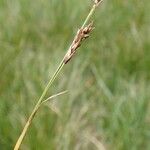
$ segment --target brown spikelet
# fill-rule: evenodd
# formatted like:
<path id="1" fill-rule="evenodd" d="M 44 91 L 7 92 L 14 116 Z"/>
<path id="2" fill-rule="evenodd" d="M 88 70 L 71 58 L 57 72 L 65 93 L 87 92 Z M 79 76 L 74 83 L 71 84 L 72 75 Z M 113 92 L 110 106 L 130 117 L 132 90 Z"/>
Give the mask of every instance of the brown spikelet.
<path id="1" fill-rule="evenodd" d="M 97 6 L 104 0 L 93 0 L 96 6 Z"/>
<path id="2" fill-rule="evenodd" d="M 64 58 L 64 63 L 67 64 L 73 56 L 78 48 L 81 46 L 82 42 L 83 41 L 87 38 L 88 38 L 90 33 L 93 29 L 93 22 L 91 23 L 87 26 L 78 30 L 76 35 L 73 41 L 73 42 L 70 47 Z"/>

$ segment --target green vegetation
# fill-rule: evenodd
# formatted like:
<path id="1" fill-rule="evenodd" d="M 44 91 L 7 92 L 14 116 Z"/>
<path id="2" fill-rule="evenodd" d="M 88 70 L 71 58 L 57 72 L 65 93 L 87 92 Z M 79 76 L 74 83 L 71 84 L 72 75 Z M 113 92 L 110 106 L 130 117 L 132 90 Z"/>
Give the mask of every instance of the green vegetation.
<path id="1" fill-rule="evenodd" d="M 103 4 L 96 13 L 95 18 L 95 28 L 93 34 L 79 50 L 76 55 L 69 64 L 67 64 L 49 91 L 49 96 L 64 90 L 69 90 L 67 94 L 58 97 L 42 108 L 38 113 L 22 145 L 22 149 L 51 150 L 70 150 L 74 149 L 85 150 L 95 150 L 103 145 L 106 149 L 117 150 L 146 150 L 150 149 L 150 102 L 150 22 L 150 4 L 148 0 L 138 1 L 140 0 L 125 1 L 115 0 L 111 1 L 105 0 Z M 0 0 L 0 150 L 9 150 L 13 148 L 20 133 L 37 100 L 41 94 L 47 82 L 54 72 L 65 53 L 77 29 L 82 23 L 88 12 L 90 4 L 90 0 L 38 0 L 34 1 L 26 0 Z"/>

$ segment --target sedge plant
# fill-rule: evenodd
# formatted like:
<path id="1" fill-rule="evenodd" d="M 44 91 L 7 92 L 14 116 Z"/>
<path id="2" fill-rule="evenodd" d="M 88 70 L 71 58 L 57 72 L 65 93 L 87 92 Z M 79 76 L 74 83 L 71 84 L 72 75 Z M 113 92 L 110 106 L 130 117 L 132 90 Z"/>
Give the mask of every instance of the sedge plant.
<path id="1" fill-rule="evenodd" d="M 89 37 L 89 35 L 93 29 L 93 22 L 92 22 L 88 24 L 89 21 L 91 17 L 94 13 L 96 9 L 100 4 L 103 1 L 101 0 L 93 0 L 93 5 L 83 24 L 81 27 L 77 32 L 73 40 L 73 41 L 65 55 L 60 63 L 58 67 L 54 73 L 52 77 L 49 81 L 43 92 L 41 96 L 37 102 L 34 108 L 25 125 L 18 139 L 14 148 L 14 150 L 16 150 L 20 149 L 20 147 L 31 124 L 36 114 L 41 106 L 46 102 L 55 97 L 63 94 L 67 92 L 66 91 L 59 93 L 48 98 L 46 100 L 44 99 L 50 87 L 62 69 L 71 59 L 73 57 L 77 50 L 81 45 L 83 41 Z"/>

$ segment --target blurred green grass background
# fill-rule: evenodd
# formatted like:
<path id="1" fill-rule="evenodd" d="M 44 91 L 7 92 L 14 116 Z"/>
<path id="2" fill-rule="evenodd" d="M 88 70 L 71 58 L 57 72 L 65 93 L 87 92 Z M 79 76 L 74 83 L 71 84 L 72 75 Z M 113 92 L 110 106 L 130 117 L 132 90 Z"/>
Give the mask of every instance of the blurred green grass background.
<path id="1" fill-rule="evenodd" d="M 85 42 L 71 62 L 67 64 L 49 91 L 49 95 L 65 90 L 69 90 L 68 94 L 58 97 L 49 104 L 41 109 L 33 122 L 32 126 L 28 132 L 21 149 L 26 150 L 90 150 L 95 150 L 104 147 L 109 150 L 150 150 L 150 144 L 150 77 L 150 5 L 149 0 L 113 0 L 111 1 L 105 0 L 103 4 L 97 11 L 94 18 L 95 28 L 90 39 Z M 66 51 L 74 35 L 86 16 L 90 8 L 91 0 L 13 0 L 0 0 L 0 150 L 8 150 L 12 149 L 28 117 L 47 82 L 52 75 Z"/>

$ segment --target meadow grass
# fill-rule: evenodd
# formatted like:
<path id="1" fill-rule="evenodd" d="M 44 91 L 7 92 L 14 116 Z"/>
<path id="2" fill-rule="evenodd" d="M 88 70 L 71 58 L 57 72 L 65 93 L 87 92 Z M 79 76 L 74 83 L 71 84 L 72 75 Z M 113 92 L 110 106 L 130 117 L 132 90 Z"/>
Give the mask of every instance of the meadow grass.
<path id="1" fill-rule="evenodd" d="M 60 150 L 81 149 L 93 150 L 98 149 L 102 144 L 106 149 L 119 150 L 146 150 L 150 149 L 150 110 L 149 100 L 150 96 L 150 30 L 150 17 L 149 13 L 150 5 L 148 0 L 139 1 L 135 0 L 129 1 L 121 1 L 117 0 L 111 1 L 105 0 L 102 6 L 95 16 L 96 27 L 90 40 L 83 45 L 73 60 L 66 66 L 49 91 L 48 96 L 63 90 L 69 90 L 68 94 L 59 97 L 40 110 L 33 123 L 21 149 L 34 149 L 41 150 L 56 149 Z M 5 150 L 12 149 L 37 99 L 41 94 L 48 80 L 52 75 L 58 65 L 70 43 L 73 36 L 85 17 L 90 7 L 90 1 L 82 0 L 61 0 L 42 0 L 33 1 L 25 0 L 0 0 L 0 98 L 0 149 Z"/>

